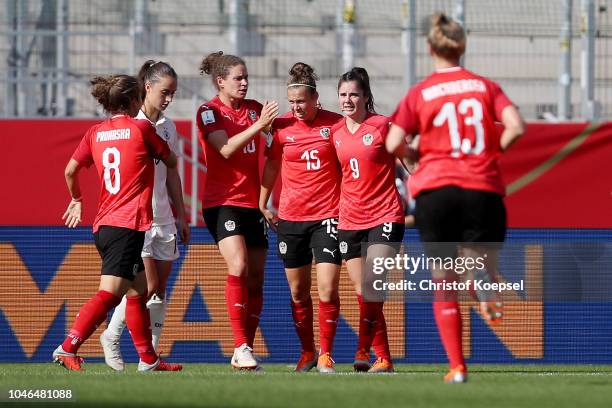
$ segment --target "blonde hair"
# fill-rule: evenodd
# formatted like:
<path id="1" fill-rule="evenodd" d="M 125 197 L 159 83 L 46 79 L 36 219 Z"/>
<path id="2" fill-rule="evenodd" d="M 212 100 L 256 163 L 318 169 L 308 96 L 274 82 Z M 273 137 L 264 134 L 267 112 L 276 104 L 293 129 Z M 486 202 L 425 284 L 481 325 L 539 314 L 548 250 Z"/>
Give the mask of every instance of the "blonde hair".
<path id="1" fill-rule="evenodd" d="M 446 59 L 457 60 L 464 54 L 466 46 L 466 38 L 464 29 L 459 23 L 440 12 L 433 14 L 430 21 L 431 25 L 428 36 L 428 41 L 432 48 L 435 54 Z"/>

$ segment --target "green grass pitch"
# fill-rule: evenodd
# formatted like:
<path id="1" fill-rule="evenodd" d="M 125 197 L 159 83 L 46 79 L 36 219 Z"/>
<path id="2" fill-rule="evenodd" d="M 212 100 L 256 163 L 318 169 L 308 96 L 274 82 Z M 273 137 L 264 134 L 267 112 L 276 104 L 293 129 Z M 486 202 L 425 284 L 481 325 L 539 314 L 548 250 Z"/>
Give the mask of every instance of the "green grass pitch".
<path id="1" fill-rule="evenodd" d="M 466 384 L 443 384 L 442 377 L 446 370 L 445 365 L 396 365 L 397 374 L 385 375 L 354 374 L 349 365 L 337 365 L 338 375 L 323 375 L 313 372 L 306 374 L 294 374 L 288 365 L 265 364 L 265 373 L 236 372 L 227 365 L 211 364 L 186 364 L 182 373 L 136 373 L 136 364 L 129 364 L 123 373 L 113 372 L 103 364 L 84 364 L 85 373 L 69 372 L 58 366 L 50 364 L 0 364 L 0 406 L 66 407 L 248 407 L 368 408 L 399 407 L 467 407 L 471 408 L 484 407 L 569 407 L 588 408 L 612 406 L 612 366 L 470 365 L 470 381 Z M 76 399 L 70 402 L 9 403 L 8 389 L 71 389 Z"/>

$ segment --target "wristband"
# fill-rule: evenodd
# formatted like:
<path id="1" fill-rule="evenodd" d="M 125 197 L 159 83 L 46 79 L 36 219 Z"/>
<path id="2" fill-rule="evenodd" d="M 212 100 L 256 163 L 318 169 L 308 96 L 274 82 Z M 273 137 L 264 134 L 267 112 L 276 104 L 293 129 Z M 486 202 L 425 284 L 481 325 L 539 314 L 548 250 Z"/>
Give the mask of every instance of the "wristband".
<path id="1" fill-rule="evenodd" d="M 75 203 L 80 202 L 82 202 L 82 196 L 78 196 L 80 197 L 74 198 L 73 197 L 71 201 Z"/>

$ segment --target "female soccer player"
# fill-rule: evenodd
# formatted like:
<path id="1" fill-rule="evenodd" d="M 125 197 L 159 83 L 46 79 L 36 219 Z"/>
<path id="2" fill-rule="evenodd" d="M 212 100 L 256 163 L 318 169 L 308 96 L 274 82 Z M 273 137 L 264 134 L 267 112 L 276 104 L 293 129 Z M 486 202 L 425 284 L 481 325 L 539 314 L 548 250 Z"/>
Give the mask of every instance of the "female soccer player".
<path id="1" fill-rule="evenodd" d="M 167 280 L 172 268 L 172 264 L 179 256 L 176 233 L 180 233 L 181 242 L 185 243 L 189 241 L 190 231 L 185 219 L 185 214 L 180 177 L 177 168 L 167 168 L 162 162 L 157 162 L 155 168 L 155 179 L 153 193 L 153 223 L 151 229 L 146 232 L 142 256 L 146 274 L 149 299 L 147 305 L 150 314 L 153 346 L 156 351 L 166 313 L 167 305 L 165 297 Z M 171 150 L 176 154 L 178 149 L 178 135 L 174 123 L 162 113 L 172 101 L 177 88 L 177 75 L 173 68 L 165 62 L 149 60 L 144 63 L 139 72 L 138 76 L 144 86 L 143 93 L 144 102 L 135 119 L 148 120 L 155 128 L 157 135 L 168 144 Z M 116 370 L 124 370 L 124 365 L 119 346 L 119 341 L 125 325 L 125 317 L 126 297 L 116 308 L 108 327 L 100 337 L 107 365 Z M 174 218 L 171 206 L 172 201 L 178 218 Z"/>
<path id="2" fill-rule="evenodd" d="M 370 88 L 369 77 L 365 69 L 356 67 L 341 76 L 338 85 L 339 106 L 345 116 L 344 120 L 334 127 L 332 133 L 333 142 L 342 171 L 339 220 L 340 251 L 347 265 L 349 276 L 354 284 L 360 307 L 359 342 L 354 364 L 355 371 L 367 371 L 371 373 L 392 372 L 393 366 L 390 354 L 382 300 L 361 283 L 368 284 L 373 276 L 370 267 L 374 256 L 394 256 L 403 237 L 405 227 L 402 204 L 395 182 L 395 156 L 385 151 L 385 140 L 388 130 L 389 118 L 375 113 L 373 96 Z M 373 345 L 377 359 L 371 367 L 368 359 Z M 362 252 L 362 245 L 366 245 L 366 252 Z"/>
<path id="3" fill-rule="evenodd" d="M 259 174 L 259 136 L 263 129 L 267 129 L 278 114 L 278 103 L 266 101 L 263 106 L 254 100 L 246 99 L 249 84 L 246 64 L 240 57 L 216 52 L 205 57 L 200 66 L 201 75 L 208 74 L 219 94 L 199 107 L 196 119 L 208 169 L 202 202 L 204 219 L 227 265 L 228 275 L 225 290 L 226 305 L 232 328 L 235 349 L 231 362 L 232 367 L 243 369 L 258 369 L 258 364 L 251 352 L 262 306 L 263 275 L 267 246 L 265 222 L 258 205 L 260 179 Z"/>
<path id="4" fill-rule="evenodd" d="M 340 304 L 338 290 L 341 259 L 338 249 L 337 225 L 340 176 L 330 139 L 331 127 L 341 119 L 341 115 L 318 108 L 317 77 L 312 67 L 301 62 L 292 65 L 287 83 L 287 95 L 291 111 L 274 121 L 274 136 L 268 148 L 259 202 L 259 208 L 272 226 L 278 230 L 278 249 L 284 264 L 292 298 L 291 307 L 297 333 L 302 345 L 302 353 L 296 367 L 295 372 L 307 372 L 316 365 L 321 373 L 335 373 L 331 353 L 338 320 Z M 313 329 L 313 306 L 310 294 L 313 253 L 316 264 L 319 301 L 320 349 L 316 356 Z M 275 217 L 266 206 L 280 169 L 282 177 L 282 186 L 277 225 Z"/>
<path id="5" fill-rule="evenodd" d="M 524 133 L 524 123 L 517 110 L 496 83 L 462 68 L 458 63 L 465 50 L 466 38 L 462 27 L 442 13 L 433 15 L 428 40 L 430 54 L 434 62 L 435 72 L 411 89 L 399 104 L 392 118 L 392 124 L 387 142 L 387 150 L 414 161 L 417 152 L 405 147 L 405 136 L 419 133 L 418 166 L 409 181 L 410 192 L 416 199 L 416 223 L 423 243 L 446 242 L 462 243 L 462 255 L 475 258 L 482 255 L 488 250 L 483 243 L 503 242 L 506 229 L 506 215 L 503 199 L 505 189 L 496 159 Z M 466 382 L 467 372 L 462 353 L 461 320 L 456 291 L 437 291 L 434 295 L 434 313 L 441 339 L 449 359 L 451 370 L 445 377 L 445 382 Z M 426 246 L 429 256 L 454 256 L 457 248 L 430 244 Z M 440 282 L 457 280 L 454 271 L 433 268 L 433 280 Z M 496 302 L 484 302 L 485 318 L 494 319 L 501 317 Z M 500 138 L 495 128 L 495 121 L 501 121 L 505 128 Z M 493 266 L 489 264 L 488 271 L 494 271 Z"/>
<path id="6" fill-rule="evenodd" d="M 119 304 L 123 296 L 127 294 L 126 309 L 126 320 L 136 349 L 140 357 L 138 371 L 175 371 L 183 369 L 181 365 L 166 363 L 159 358 L 152 345 L 149 313 L 146 308 L 147 289 L 141 253 L 146 231 L 150 229 L 153 219 L 151 203 L 154 179 L 154 158 L 162 161 L 170 168 L 176 167 L 176 156 L 169 150 L 168 145 L 155 134 L 155 130 L 150 123 L 132 119 L 141 105 L 141 87 L 137 78 L 125 75 L 107 76 L 92 79 L 92 94 L 112 117 L 88 130 L 66 167 L 65 176 L 72 199 L 63 217 L 68 227 L 75 227 L 81 220 L 81 195 L 79 176 L 80 169 L 95 164 L 102 184 L 97 214 L 93 227 L 95 244 L 102 258 L 102 273 L 99 290 L 80 310 L 67 338 L 53 353 L 53 360 L 69 370 L 81 371 L 82 358 L 75 354 L 80 346 L 106 318 L 108 311 Z"/>

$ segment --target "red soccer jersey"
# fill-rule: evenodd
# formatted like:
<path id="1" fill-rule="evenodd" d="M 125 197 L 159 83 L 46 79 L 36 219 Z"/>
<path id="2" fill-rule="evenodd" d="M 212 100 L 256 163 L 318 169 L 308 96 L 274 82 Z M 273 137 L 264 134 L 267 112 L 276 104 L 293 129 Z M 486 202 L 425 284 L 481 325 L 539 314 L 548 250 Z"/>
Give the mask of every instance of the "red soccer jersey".
<path id="1" fill-rule="evenodd" d="M 290 112 L 274 120 L 274 133 L 272 142 L 266 151 L 266 155 L 270 158 L 281 160 L 281 168 L 282 186 L 279 207 L 279 218 L 290 221 L 312 221 L 338 216 L 339 187 L 340 175 L 334 151 L 330 141 L 331 127 L 341 119 L 341 115 L 323 110 L 319 110 L 313 122 L 309 123 L 295 119 Z"/>
<path id="2" fill-rule="evenodd" d="M 116 115 L 89 129 L 83 138 L 72 157 L 76 161 L 88 168 L 94 162 L 102 184 L 99 199 L 98 211 L 93 224 L 94 233 L 103 225 L 121 227 L 141 231 L 149 230 L 153 219 L 152 208 L 152 195 L 154 180 L 154 163 L 153 158 L 166 160 L 170 153 L 167 143 L 157 136 L 154 128 L 149 121 L 133 119 L 124 115 Z"/>
<path id="3" fill-rule="evenodd" d="M 386 151 L 385 142 L 389 124 L 388 117 L 370 113 L 354 134 L 349 131 L 344 120 L 335 126 L 332 131 L 332 137 L 337 156 L 340 162 L 342 170 L 342 177 L 340 201 L 339 222 L 338 228 L 346 230 L 360 230 L 367 229 L 386 222 L 404 223 L 403 209 L 400 197 L 395 184 L 395 157 Z"/>
<path id="4" fill-rule="evenodd" d="M 502 112 L 511 102 L 496 83 L 460 67 L 456 67 L 437 71 L 411 89 L 399 104 L 392 118 L 392 122 L 401 127 L 410 134 L 420 133 L 418 168 L 408 181 L 413 198 L 423 191 L 452 185 L 467 189 L 490 191 L 503 195 L 505 190 L 497 160 L 501 152 L 499 135 L 495 127 L 495 121 L 500 121 Z"/>
<path id="5" fill-rule="evenodd" d="M 207 175 L 203 192 L 202 205 L 204 209 L 222 205 L 230 205 L 249 208 L 258 208 L 260 182 L 259 171 L 259 135 L 255 136 L 248 144 L 229 158 L 225 159 L 214 146 L 209 143 L 207 136 L 216 130 L 224 130 L 230 138 L 244 131 L 257 121 L 261 113 L 262 105 L 254 100 L 243 100 L 240 109 L 236 110 L 226 105 L 217 96 L 198 108 L 196 120 L 199 132 L 200 141 L 203 148 L 207 169 Z"/>

